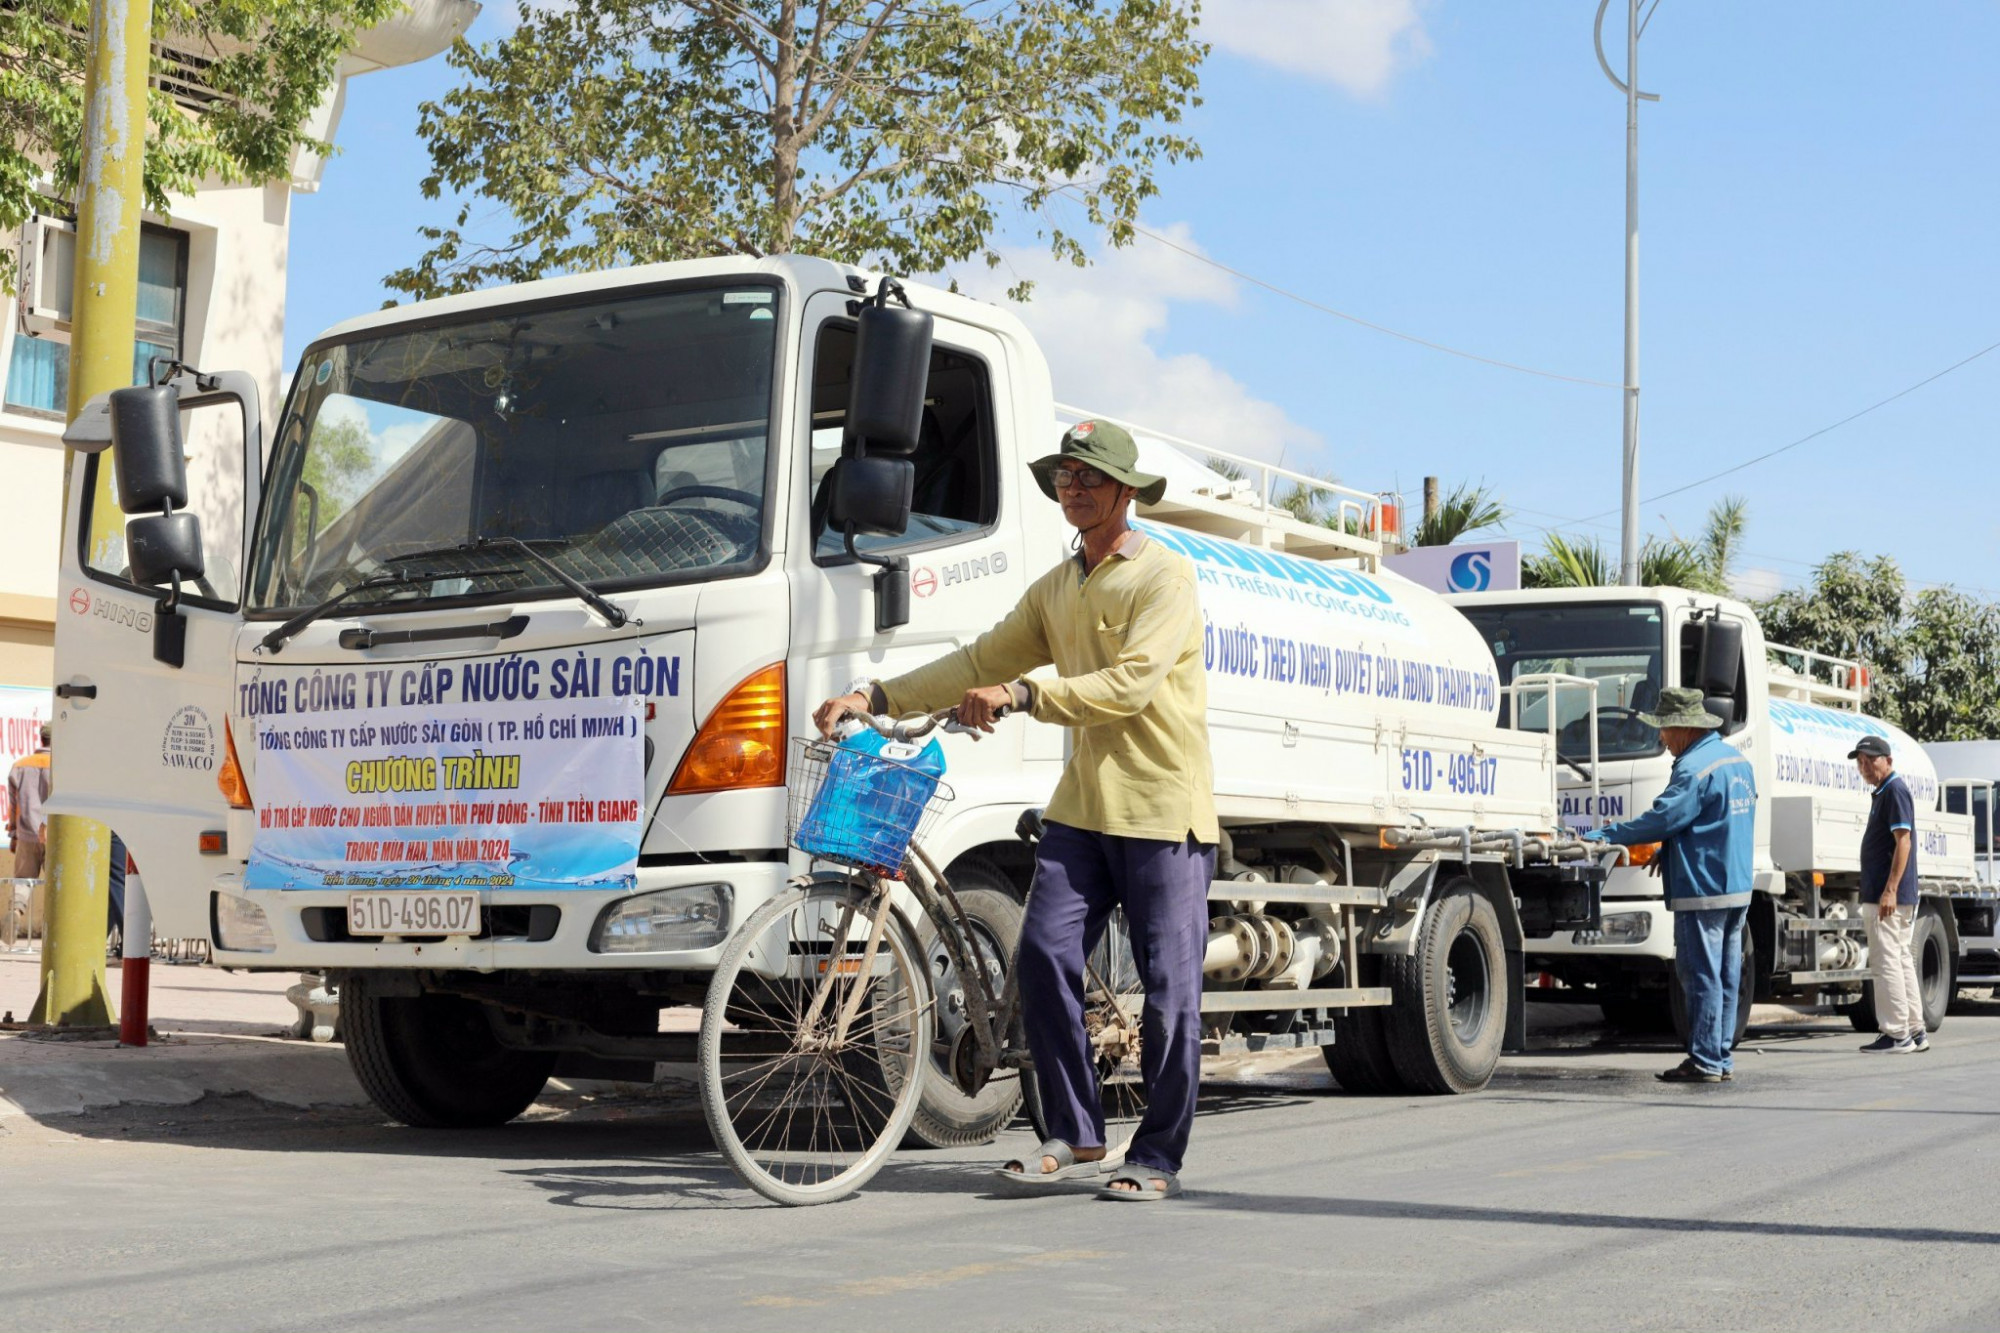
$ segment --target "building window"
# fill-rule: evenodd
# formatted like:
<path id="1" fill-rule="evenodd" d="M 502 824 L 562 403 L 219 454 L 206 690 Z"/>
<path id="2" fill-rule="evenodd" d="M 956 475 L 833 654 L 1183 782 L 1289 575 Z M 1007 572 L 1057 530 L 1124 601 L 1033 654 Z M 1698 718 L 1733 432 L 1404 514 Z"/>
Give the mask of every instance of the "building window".
<path id="1" fill-rule="evenodd" d="M 146 224 L 141 234 L 133 383 L 146 382 L 151 358 L 180 356 L 186 303 L 187 234 Z M 66 416 L 69 372 L 69 348 L 67 343 L 16 333 L 5 383 L 4 403 L 7 410 L 30 415 L 60 418 Z"/>

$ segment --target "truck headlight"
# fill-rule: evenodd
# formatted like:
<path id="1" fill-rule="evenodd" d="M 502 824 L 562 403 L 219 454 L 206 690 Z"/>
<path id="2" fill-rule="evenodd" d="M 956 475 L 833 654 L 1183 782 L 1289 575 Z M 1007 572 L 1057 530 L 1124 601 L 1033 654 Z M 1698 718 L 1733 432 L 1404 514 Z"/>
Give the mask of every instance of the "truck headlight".
<path id="1" fill-rule="evenodd" d="M 721 943 L 727 936 L 730 923 L 731 890 L 728 884 L 715 883 L 679 887 L 642 894 L 615 902 L 605 909 L 594 926 L 589 947 L 594 952 L 610 954 L 669 952 L 709 948 Z"/>
<path id="2" fill-rule="evenodd" d="M 276 951 L 275 935 L 263 909 L 249 899 L 226 893 L 215 893 L 213 900 L 213 923 L 216 946 L 223 950 L 233 952 L 267 953 Z"/>
<path id="3" fill-rule="evenodd" d="M 1652 918 L 1650 912 L 1624 912 L 1602 915 L 1599 930 L 1580 930 L 1574 933 L 1574 943 L 1580 946 L 1595 945 L 1633 945 L 1645 942 L 1650 937 Z"/>

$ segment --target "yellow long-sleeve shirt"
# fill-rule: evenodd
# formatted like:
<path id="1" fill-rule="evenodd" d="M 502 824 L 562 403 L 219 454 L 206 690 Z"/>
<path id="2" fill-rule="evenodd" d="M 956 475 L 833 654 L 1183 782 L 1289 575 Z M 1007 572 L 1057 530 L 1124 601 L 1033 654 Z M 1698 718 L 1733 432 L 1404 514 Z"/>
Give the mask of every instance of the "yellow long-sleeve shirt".
<path id="1" fill-rule="evenodd" d="M 1048 818 L 1073 827 L 1121 836 L 1214 843 L 1218 836 L 1207 725 L 1201 618 L 1192 563 L 1183 556 L 1133 532 L 1085 578 L 1080 559 L 1067 559 L 1034 582 L 1008 616 L 970 645 L 880 686 L 891 712 L 931 711 L 956 703 L 969 688 L 1007 683 L 1051 663 L 1060 675 L 1029 678 L 1034 719 L 1075 729 L 1074 751 L 1045 812 Z"/>

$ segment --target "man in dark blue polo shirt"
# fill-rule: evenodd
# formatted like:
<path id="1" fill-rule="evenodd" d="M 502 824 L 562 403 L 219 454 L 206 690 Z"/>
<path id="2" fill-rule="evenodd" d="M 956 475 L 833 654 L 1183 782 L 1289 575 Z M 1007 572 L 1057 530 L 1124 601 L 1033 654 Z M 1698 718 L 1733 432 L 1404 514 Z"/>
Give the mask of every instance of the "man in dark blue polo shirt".
<path id="1" fill-rule="evenodd" d="M 1915 805 L 1906 781 L 1894 771 L 1890 745 L 1882 735 L 1863 736 L 1849 755 L 1874 793 L 1861 847 L 1861 910 L 1868 927 L 1869 957 L 1880 1036 L 1860 1050 L 1866 1053 L 1905 1054 L 1928 1050 L 1918 971 L 1912 945 L 1919 895 L 1914 833 Z"/>

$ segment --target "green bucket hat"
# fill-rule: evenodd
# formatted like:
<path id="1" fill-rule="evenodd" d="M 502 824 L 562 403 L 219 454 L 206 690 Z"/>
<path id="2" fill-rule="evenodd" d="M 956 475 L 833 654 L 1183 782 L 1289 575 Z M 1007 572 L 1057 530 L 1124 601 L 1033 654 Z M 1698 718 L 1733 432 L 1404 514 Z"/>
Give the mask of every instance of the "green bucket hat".
<path id="1" fill-rule="evenodd" d="M 1032 461 L 1029 465 L 1045 495 L 1054 500 L 1059 497 L 1048 473 L 1058 466 L 1089 466 L 1122 483 L 1136 488 L 1140 503 L 1156 505 L 1165 493 L 1166 478 L 1137 471 L 1138 451 L 1133 437 L 1122 427 L 1107 421 L 1085 420 L 1072 427 L 1063 435 L 1058 452 Z"/>
<path id="2" fill-rule="evenodd" d="M 1661 690 L 1657 714 L 1640 712 L 1638 720 L 1658 728 L 1677 727 L 1701 729 L 1717 729 L 1725 725 L 1724 720 L 1706 710 L 1703 696 L 1697 689 L 1676 687 Z"/>

